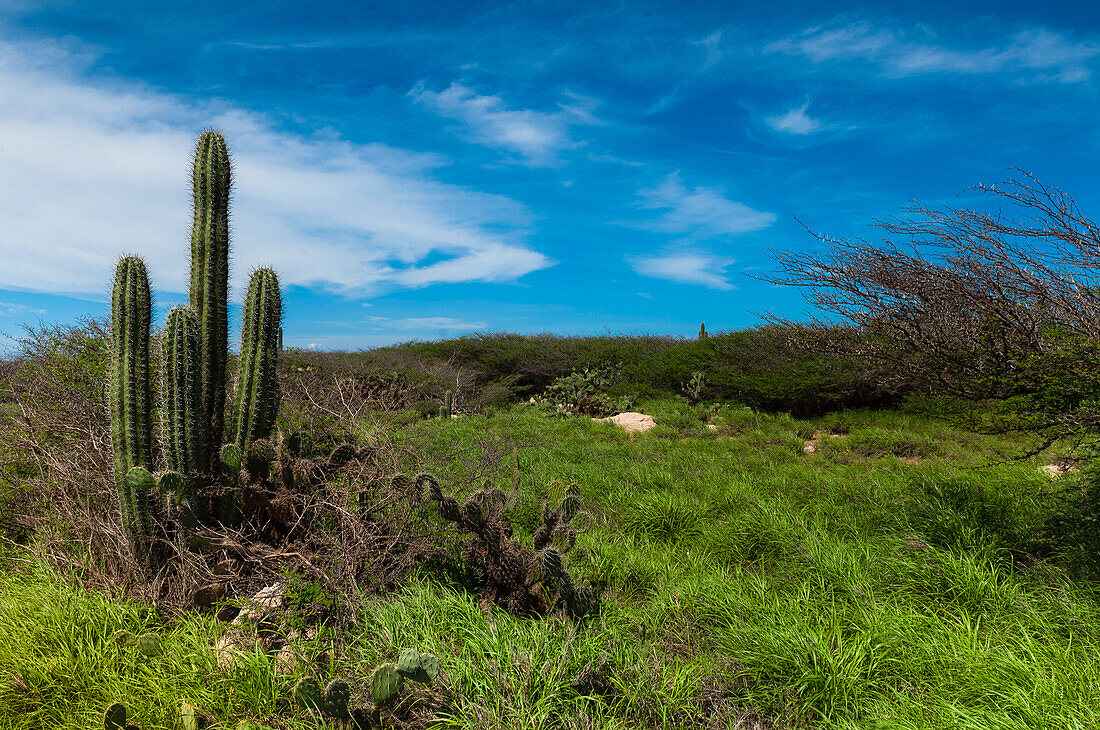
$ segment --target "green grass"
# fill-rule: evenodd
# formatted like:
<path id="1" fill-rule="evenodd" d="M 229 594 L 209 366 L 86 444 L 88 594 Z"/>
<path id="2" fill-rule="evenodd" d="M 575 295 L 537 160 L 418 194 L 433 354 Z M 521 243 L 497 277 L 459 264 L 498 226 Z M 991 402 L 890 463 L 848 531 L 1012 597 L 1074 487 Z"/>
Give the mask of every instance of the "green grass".
<path id="1" fill-rule="evenodd" d="M 419 575 L 395 595 L 358 600 L 358 628 L 337 658 L 337 671 L 358 680 L 353 689 L 362 699 L 370 671 L 408 645 L 437 654 L 443 667 L 439 686 L 409 696 L 437 702 L 435 726 L 462 728 L 738 727 L 742 717 L 769 716 L 780 727 L 879 728 L 1096 728 L 1100 722 L 1100 606 L 1096 586 L 1027 556 L 1034 536 L 1048 515 L 1051 483 L 1034 461 L 999 463 L 1015 443 L 954 430 L 932 420 L 894 412 L 849 411 L 804 421 L 726 406 L 711 416 L 671 399 L 640 404 L 661 425 L 633 440 L 612 426 L 581 419 L 553 419 L 522 405 L 496 415 L 416 422 L 409 437 L 426 437 L 431 449 L 419 455 L 449 486 L 474 481 L 483 447 L 509 454 L 498 480 L 507 489 L 518 458 L 522 499 L 512 514 L 519 536 L 528 536 L 539 502 L 574 481 L 597 520 L 577 544 L 591 555 L 572 572 L 604 589 L 603 614 L 589 625 L 481 613 L 474 597 L 429 575 Z M 111 701 L 124 701 L 143 729 L 171 727 L 172 709 L 185 697 L 229 724 L 247 716 L 286 729 L 322 726 L 289 704 L 290 676 L 276 675 L 272 659 L 255 652 L 231 673 L 218 669 L 209 648 L 221 629 L 209 618 L 194 615 L 165 626 L 150 609 L 80 592 L 38 570 L 0 576 L 0 728 L 92 728 Z M 110 638 L 118 629 L 159 631 L 165 636 L 166 656 L 148 660 L 116 646 Z M 842 436 L 820 439 L 815 454 L 803 453 L 803 443 L 819 431 Z M 302 648 L 308 654 L 321 652 L 333 639 L 323 634 Z M 603 663 L 595 684 L 577 679 Z"/>

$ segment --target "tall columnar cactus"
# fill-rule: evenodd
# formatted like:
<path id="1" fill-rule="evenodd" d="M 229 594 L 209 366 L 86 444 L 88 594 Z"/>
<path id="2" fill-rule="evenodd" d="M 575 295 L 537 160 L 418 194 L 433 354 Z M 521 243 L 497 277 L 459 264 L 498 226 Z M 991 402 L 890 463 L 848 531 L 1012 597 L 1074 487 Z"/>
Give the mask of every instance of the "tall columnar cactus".
<path id="1" fill-rule="evenodd" d="M 191 243 L 190 304 L 198 318 L 203 361 L 201 370 L 203 411 L 209 425 L 208 474 L 215 475 L 219 472 L 216 462 L 217 449 L 222 442 L 225 399 L 225 375 L 228 345 L 228 313 L 227 308 L 228 286 L 229 220 L 228 210 L 231 180 L 230 160 L 225 139 L 220 133 L 208 130 L 199 136 L 193 163 L 193 223 Z"/>
<path id="2" fill-rule="evenodd" d="M 152 468 L 152 452 L 151 390 L 149 376 L 149 338 L 151 315 L 151 295 L 145 264 L 139 257 L 129 256 L 121 259 L 117 265 L 112 294 L 111 337 L 109 387 L 112 443 L 114 458 L 114 477 L 119 494 L 124 525 L 136 544 L 152 534 L 152 494 L 126 478 L 133 467 Z"/>
<path id="3" fill-rule="evenodd" d="M 699 340 L 703 340 L 707 339 L 708 335 L 707 331 L 705 327 L 705 323 L 701 323 L 700 326 L 698 337 Z"/>
<path id="4" fill-rule="evenodd" d="M 199 518 L 204 511 L 203 499 L 193 499 L 195 480 L 206 471 L 209 463 L 209 423 L 202 405 L 202 358 L 198 317 L 190 307 L 175 307 L 168 314 L 162 345 L 161 398 L 162 439 L 167 469 L 183 476 L 183 495 L 172 495 L 177 499 L 186 496 L 192 513 Z"/>
<path id="5" fill-rule="evenodd" d="M 260 268 L 253 272 L 246 297 L 244 312 L 238 374 L 231 415 L 232 441 L 247 455 L 249 442 L 270 437 L 277 416 L 279 399 L 279 389 L 277 369 L 278 343 L 281 315 L 281 300 L 277 275 L 270 268 Z"/>

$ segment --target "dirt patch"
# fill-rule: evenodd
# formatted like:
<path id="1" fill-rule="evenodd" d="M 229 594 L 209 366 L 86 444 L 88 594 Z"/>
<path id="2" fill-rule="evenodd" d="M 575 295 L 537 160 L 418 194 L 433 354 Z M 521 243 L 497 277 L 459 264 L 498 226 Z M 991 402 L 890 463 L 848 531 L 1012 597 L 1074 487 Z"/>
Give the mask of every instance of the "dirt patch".
<path id="1" fill-rule="evenodd" d="M 821 430 L 816 430 L 813 434 L 811 439 L 804 441 L 803 452 L 807 454 L 812 454 L 819 450 L 820 446 L 827 439 L 838 439 L 845 438 L 845 434 L 839 434 L 831 433 Z"/>

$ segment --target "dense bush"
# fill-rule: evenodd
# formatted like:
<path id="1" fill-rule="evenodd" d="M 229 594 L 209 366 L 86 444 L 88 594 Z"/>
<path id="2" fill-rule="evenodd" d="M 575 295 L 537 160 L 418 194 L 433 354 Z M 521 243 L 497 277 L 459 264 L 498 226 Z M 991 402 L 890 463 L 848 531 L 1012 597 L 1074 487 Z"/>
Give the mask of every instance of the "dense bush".
<path id="1" fill-rule="evenodd" d="M 415 377 L 437 398 L 458 383 L 457 392 L 472 404 L 486 406 L 537 396 L 557 380 L 587 370 L 615 370 L 618 376 L 605 395 L 613 398 L 679 395 L 697 372 L 706 380 L 705 400 L 732 400 L 760 409 L 810 415 L 837 409 L 894 404 L 907 389 L 902 382 L 885 388 L 862 360 L 816 352 L 798 340 L 798 329 L 770 326 L 737 332 L 713 334 L 701 340 L 667 336 L 632 336 L 568 337 L 551 335 L 485 334 L 435 342 L 414 342 L 360 352 L 325 355 L 325 361 L 362 372 L 420 373 Z"/>

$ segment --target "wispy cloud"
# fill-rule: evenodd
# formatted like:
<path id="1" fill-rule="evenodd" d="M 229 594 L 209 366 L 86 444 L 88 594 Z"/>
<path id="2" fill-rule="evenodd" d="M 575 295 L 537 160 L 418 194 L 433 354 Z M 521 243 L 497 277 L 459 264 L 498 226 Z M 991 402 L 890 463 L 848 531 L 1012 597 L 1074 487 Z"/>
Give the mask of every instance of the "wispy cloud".
<path id="1" fill-rule="evenodd" d="M 809 106 L 809 101 L 799 107 L 795 107 L 782 114 L 766 116 L 764 120 L 767 125 L 776 131 L 797 135 L 808 135 L 821 130 L 823 126 L 820 121 L 812 118 L 806 113 Z"/>
<path id="2" fill-rule="evenodd" d="M 718 29 L 702 40 L 691 42 L 695 45 L 702 46 L 705 50 L 705 56 L 701 71 L 710 68 L 720 62 L 723 56 L 722 45 L 722 31 Z"/>
<path id="3" fill-rule="evenodd" d="M 48 313 L 45 309 L 37 308 L 17 303 L 5 302 L 0 301 L 0 317 L 24 317 L 29 314 L 38 315 L 44 315 Z"/>
<path id="4" fill-rule="evenodd" d="M 389 323 L 395 328 L 403 330 L 447 330 L 454 331 L 461 330 L 465 331 L 483 329 L 489 325 L 483 321 L 469 321 L 448 317 L 412 317 L 395 320 Z"/>
<path id="5" fill-rule="evenodd" d="M 769 212 L 758 211 L 741 203 L 728 199 L 724 188 L 707 186 L 689 187 L 682 181 L 678 172 L 673 172 L 655 187 L 642 189 L 637 192 L 642 208 L 665 211 L 659 218 L 637 224 L 642 227 L 657 231 L 704 236 L 713 236 L 745 233 L 766 228 L 775 221 L 776 216 Z"/>
<path id="6" fill-rule="evenodd" d="M 0 98 L 5 111 L 0 117 L 0 214 L 6 228 L 0 240 L 0 288 L 67 293 L 105 293 L 116 256 L 134 251 L 145 256 L 158 289 L 184 291 L 189 220 L 188 164 L 194 133 L 210 124 L 226 132 L 235 159 L 234 232 L 235 284 L 239 286 L 249 264 L 274 264 L 285 283 L 359 294 L 395 287 L 418 287 L 441 282 L 510 280 L 553 263 L 523 243 L 530 214 L 517 201 L 439 182 L 433 178 L 440 159 L 380 145 L 356 145 L 330 133 L 304 136 L 282 132 L 272 120 L 227 104 L 198 104 L 142 86 L 98 79 L 89 69 L 94 58 L 64 45 L 37 42 L 0 45 Z"/>
<path id="7" fill-rule="evenodd" d="M 569 103 L 559 103 L 559 110 L 552 112 L 510 108 L 500 96 L 480 94 L 460 83 L 454 82 L 443 92 L 434 92 L 418 84 L 409 94 L 439 115 L 462 122 L 472 139 L 478 144 L 519 154 L 525 163 L 535 166 L 553 166 L 561 163 L 558 156 L 562 151 L 580 146 L 579 142 L 572 139 L 570 132 L 572 126 L 598 123 L 592 112 L 595 106 L 592 99 L 571 95 Z"/>
<path id="8" fill-rule="evenodd" d="M 733 259 L 723 258 L 704 253 L 692 252 L 680 252 L 648 257 L 637 257 L 628 260 L 634 271 L 640 275 L 680 283 L 701 285 L 712 289 L 731 290 L 736 288 L 728 280 L 725 269 L 734 263 Z"/>
<path id="9" fill-rule="evenodd" d="M 1065 83 L 1086 82 L 1091 74 L 1090 63 L 1100 52 L 1100 46 L 1092 42 L 1075 42 L 1060 34 L 1044 29 L 1033 29 L 1019 32 L 997 45 L 974 49 L 953 48 L 923 40 L 912 40 L 907 33 L 873 27 L 871 23 L 864 21 L 835 27 L 817 26 L 769 45 L 765 50 L 803 56 L 816 63 L 846 60 L 864 60 L 878 64 L 885 75 L 897 77 L 934 73 L 975 74 L 1028 71 L 1042 78 L 1052 78 Z"/>

